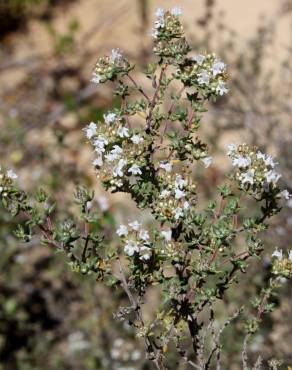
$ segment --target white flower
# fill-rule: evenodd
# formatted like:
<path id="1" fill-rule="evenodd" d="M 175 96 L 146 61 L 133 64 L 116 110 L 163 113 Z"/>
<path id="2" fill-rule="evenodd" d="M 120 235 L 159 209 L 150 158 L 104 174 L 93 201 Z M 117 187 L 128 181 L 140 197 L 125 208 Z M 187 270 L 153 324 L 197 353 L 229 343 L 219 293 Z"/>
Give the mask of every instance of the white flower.
<path id="1" fill-rule="evenodd" d="M 150 255 L 149 253 L 146 253 L 139 257 L 140 260 L 149 260 L 151 256 Z"/>
<path id="2" fill-rule="evenodd" d="M 100 208 L 103 212 L 107 211 L 109 208 L 109 203 L 107 197 L 103 196 L 99 196 L 98 198 L 97 196 L 97 202 Z"/>
<path id="3" fill-rule="evenodd" d="M 229 144 L 227 148 L 228 148 L 227 155 L 229 156 L 233 154 L 237 149 L 237 145 L 233 143 Z"/>
<path id="4" fill-rule="evenodd" d="M 136 134 L 132 136 L 130 140 L 135 144 L 138 144 L 143 141 L 143 138 L 140 136 Z"/>
<path id="5" fill-rule="evenodd" d="M 105 123 L 108 124 L 114 123 L 117 119 L 117 117 L 118 119 L 117 114 L 110 112 L 108 113 L 103 115 Z"/>
<path id="6" fill-rule="evenodd" d="M 94 122 L 92 122 L 84 129 L 86 133 L 86 137 L 89 139 L 90 139 L 96 134 L 97 126 Z"/>
<path id="7" fill-rule="evenodd" d="M 274 257 L 278 259 L 280 262 L 283 258 L 283 252 L 282 250 L 278 250 L 277 247 L 273 253 L 272 252 L 272 257 Z"/>
<path id="8" fill-rule="evenodd" d="M 112 49 L 110 59 L 112 63 L 114 63 L 121 58 L 122 58 L 122 54 L 121 54 L 119 49 Z"/>
<path id="9" fill-rule="evenodd" d="M 277 195 L 284 199 L 289 200 L 290 198 L 290 194 L 287 189 L 286 189 L 282 191 Z"/>
<path id="10" fill-rule="evenodd" d="M 175 219 L 177 220 L 181 217 L 183 216 L 183 212 L 182 208 L 178 207 L 174 209 L 173 212 Z"/>
<path id="11" fill-rule="evenodd" d="M 8 169 L 10 170 L 7 170 L 6 175 L 7 177 L 13 180 L 18 178 L 18 176 L 12 169 Z"/>
<path id="12" fill-rule="evenodd" d="M 220 95 L 221 96 L 229 92 L 228 88 L 226 87 L 226 83 L 223 81 L 219 81 L 217 86 L 216 89 L 216 93 Z"/>
<path id="13" fill-rule="evenodd" d="M 94 159 L 92 163 L 94 166 L 101 167 L 103 164 L 103 160 L 102 155 L 100 155 L 95 159 Z"/>
<path id="14" fill-rule="evenodd" d="M 112 148 L 111 153 L 116 154 L 122 155 L 121 154 L 123 153 L 123 149 L 119 146 L 118 145 L 114 145 L 113 150 Z"/>
<path id="15" fill-rule="evenodd" d="M 110 152 L 110 153 L 105 155 L 105 158 L 109 161 L 111 162 L 117 159 L 118 157 L 119 159 L 119 154 L 114 153 Z"/>
<path id="16" fill-rule="evenodd" d="M 271 182 L 275 184 L 280 179 L 281 175 L 276 172 L 272 170 L 271 170 L 266 173 L 266 179 L 268 183 L 272 183 Z"/>
<path id="17" fill-rule="evenodd" d="M 116 229 L 116 233 L 120 236 L 124 236 L 128 235 L 128 230 L 127 226 L 126 226 L 122 224 L 121 224 L 117 230 Z"/>
<path id="18" fill-rule="evenodd" d="M 98 136 L 98 138 L 94 140 L 93 145 L 95 147 L 95 151 L 100 154 L 105 151 L 104 146 L 108 144 L 108 140 L 100 136 L 99 138 Z"/>
<path id="19" fill-rule="evenodd" d="M 127 242 L 124 248 L 125 253 L 129 256 L 133 256 L 135 252 L 139 253 L 139 247 L 137 243 L 131 240 L 127 240 Z"/>
<path id="20" fill-rule="evenodd" d="M 164 27 L 165 22 L 164 21 L 164 16 L 165 12 L 162 8 L 158 8 L 155 13 L 157 17 L 158 17 L 154 23 L 154 28 L 152 34 L 152 36 L 156 39 L 158 37 L 159 33 L 158 29 L 161 27 Z"/>
<path id="21" fill-rule="evenodd" d="M 133 164 L 128 170 L 128 172 L 132 173 L 132 175 L 141 175 L 142 173 L 142 172 L 138 165 L 137 164 Z"/>
<path id="22" fill-rule="evenodd" d="M 177 188 L 176 190 L 175 188 L 175 197 L 176 199 L 180 199 L 185 196 L 185 192 Z"/>
<path id="23" fill-rule="evenodd" d="M 170 195 L 170 191 L 166 190 L 163 190 L 160 194 L 160 199 L 163 199 L 169 196 Z"/>
<path id="24" fill-rule="evenodd" d="M 124 127 L 119 127 L 117 131 L 118 136 L 121 137 L 129 137 L 129 132 L 128 128 Z"/>
<path id="25" fill-rule="evenodd" d="M 160 18 L 163 17 L 164 17 L 165 12 L 163 8 L 157 8 L 155 12 L 155 15 Z"/>
<path id="26" fill-rule="evenodd" d="M 208 71 L 204 70 L 202 70 L 198 75 L 198 83 L 201 85 L 208 85 L 210 80 L 210 77 Z"/>
<path id="27" fill-rule="evenodd" d="M 252 170 L 248 170 L 247 172 L 242 174 L 241 179 L 241 181 L 243 185 L 245 184 L 249 184 L 253 185 L 254 181 L 254 171 Z"/>
<path id="28" fill-rule="evenodd" d="M 127 225 L 131 226 L 129 227 L 135 231 L 139 231 L 140 227 L 141 227 L 141 223 L 140 223 L 136 220 L 135 220 Z"/>
<path id="29" fill-rule="evenodd" d="M 151 251 L 149 247 L 145 246 L 141 247 L 139 252 L 141 253 L 142 251 L 142 255 L 138 258 L 141 260 L 149 260 L 151 256 L 149 252 Z"/>
<path id="30" fill-rule="evenodd" d="M 91 82 L 98 84 L 101 82 L 102 78 L 102 77 L 95 72 L 92 74 Z"/>
<path id="31" fill-rule="evenodd" d="M 247 157 L 239 155 L 239 156 L 233 158 L 232 161 L 233 166 L 236 166 L 240 168 L 244 168 L 248 167 L 251 163 L 251 159 Z"/>
<path id="32" fill-rule="evenodd" d="M 226 66 L 223 62 L 219 60 L 215 60 L 215 62 L 214 62 L 212 67 L 213 73 L 214 77 L 215 76 L 222 73 L 223 72 L 224 72 Z"/>
<path id="33" fill-rule="evenodd" d="M 289 251 L 288 259 L 292 262 L 292 250 Z"/>
<path id="34" fill-rule="evenodd" d="M 208 157 L 206 157 L 200 160 L 203 162 L 203 163 L 205 167 L 206 168 L 207 168 L 212 164 L 213 160 L 214 159 L 210 156 Z"/>
<path id="35" fill-rule="evenodd" d="M 164 17 L 165 11 L 163 8 L 157 8 L 155 12 L 155 14 L 158 18 L 163 17 Z"/>
<path id="36" fill-rule="evenodd" d="M 183 205 L 184 210 L 186 210 L 190 208 L 190 206 L 189 202 L 185 201 Z"/>
<path id="37" fill-rule="evenodd" d="M 176 178 L 175 182 L 175 186 L 176 188 L 180 188 L 181 189 L 185 187 L 187 183 L 186 180 L 183 179 L 181 175 L 177 175 Z"/>
<path id="38" fill-rule="evenodd" d="M 113 172 L 113 176 L 116 177 L 122 177 L 124 175 L 123 170 L 124 167 L 127 163 L 128 162 L 124 159 L 120 159 L 117 165 L 117 166 L 114 167 Z"/>
<path id="39" fill-rule="evenodd" d="M 205 56 L 200 54 L 198 55 L 193 57 L 192 60 L 197 61 L 195 62 L 199 65 L 202 65 L 203 61 L 204 63 L 205 57 Z"/>
<path id="40" fill-rule="evenodd" d="M 258 159 L 261 160 L 259 159 L 265 160 L 266 156 L 265 154 L 260 151 L 258 151 L 256 155 L 257 159 Z"/>
<path id="41" fill-rule="evenodd" d="M 266 165 L 271 167 L 274 168 L 276 164 L 274 161 L 273 157 L 271 156 L 267 156 L 264 160 L 264 162 Z"/>
<path id="42" fill-rule="evenodd" d="M 105 155 L 106 159 L 110 161 L 113 161 L 117 159 L 122 155 L 123 151 L 123 150 L 120 146 L 116 145 L 115 144 L 112 150 L 111 150 L 109 154 Z"/>
<path id="43" fill-rule="evenodd" d="M 162 231 L 161 232 L 162 236 L 164 237 L 166 241 L 171 241 L 172 235 L 172 230 L 170 229 Z"/>
<path id="44" fill-rule="evenodd" d="M 154 29 L 151 34 L 151 36 L 155 39 L 159 38 L 158 37 L 159 32 L 155 29 Z"/>
<path id="45" fill-rule="evenodd" d="M 145 241 L 148 241 L 150 237 L 148 231 L 146 230 L 140 230 L 139 234 L 139 238 Z"/>
<path id="46" fill-rule="evenodd" d="M 165 170 L 167 172 L 171 172 L 172 168 L 172 164 L 169 162 L 161 162 L 159 166 L 159 168 L 161 168 Z"/>
<path id="47" fill-rule="evenodd" d="M 181 7 L 175 6 L 177 7 L 172 8 L 171 10 L 171 14 L 175 16 L 180 16 L 182 13 L 182 11 Z"/>

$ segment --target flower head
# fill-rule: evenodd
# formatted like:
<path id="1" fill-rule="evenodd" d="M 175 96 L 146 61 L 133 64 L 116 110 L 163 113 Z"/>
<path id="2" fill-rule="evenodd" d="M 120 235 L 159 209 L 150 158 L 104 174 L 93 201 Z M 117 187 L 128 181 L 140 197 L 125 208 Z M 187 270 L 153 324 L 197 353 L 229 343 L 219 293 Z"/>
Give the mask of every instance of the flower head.
<path id="1" fill-rule="evenodd" d="M 171 229 L 167 229 L 169 230 L 165 230 L 161 231 L 162 236 L 164 237 L 166 241 L 171 241 L 172 236 L 172 232 Z"/>
<path id="2" fill-rule="evenodd" d="M 117 135 L 122 138 L 127 137 L 129 137 L 129 132 L 128 128 L 124 127 L 119 127 L 117 131 Z"/>
<path id="3" fill-rule="evenodd" d="M 97 125 L 93 122 L 91 122 L 84 130 L 86 134 L 86 136 L 89 140 L 90 139 L 97 133 Z"/>
<path id="4" fill-rule="evenodd" d="M 128 235 L 128 230 L 127 226 L 126 226 L 122 224 L 123 225 L 120 225 L 116 232 L 119 236 L 124 236 Z"/>
<path id="5" fill-rule="evenodd" d="M 282 250 L 278 250 L 277 247 L 273 253 L 272 252 L 272 257 L 274 257 L 281 261 L 283 258 L 283 252 Z"/>
<path id="6" fill-rule="evenodd" d="M 282 176 L 276 172 L 272 170 L 271 170 L 269 171 L 268 171 L 266 175 L 266 179 L 268 183 L 272 183 L 276 184 L 280 178 Z"/>
<path id="7" fill-rule="evenodd" d="M 207 70 L 202 70 L 198 75 L 198 83 L 201 85 L 209 85 L 210 79 L 210 78 L 209 74 Z"/>
<path id="8" fill-rule="evenodd" d="M 131 257 L 132 256 L 136 253 L 140 252 L 139 251 L 139 247 L 138 243 L 132 240 L 127 240 L 127 241 L 124 247 L 124 250 L 127 255 Z"/>
<path id="9" fill-rule="evenodd" d="M 128 172 L 129 172 L 133 175 L 141 175 L 142 173 L 142 172 L 140 168 L 137 164 L 133 164 L 128 170 Z"/>
<path id="10" fill-rule="evenodd" d="M 226 64 L 221 61 L 217 59 L 216 59 L 213 64 L 212 69 L 213 75 L 216 76 L 219 74 L 223 73 L 226 67 Z"/>
<path id="11" fill-rule="evenodd" d="M 141 226 L 141 222 L 140 224 L 137 220 L 135 220 L 133 221 L 128 224 L 131 229 L 135 231 L 139 231 Z"/>
<path id="12" fill-rule="evenodd" d="M 110 58 L 112 62 L 113 63 L 114 63 L 123 57 L 122 56 L 122 55 L 119 49 L 112 49 Z"/>
<path id="13" fill-rule="evenodd" d="M 162 170 L 163 169 L 167 172 L 171 172 L 172 168 L 172 164 L 169 162 L 161 162 L 159 166 Z"/>
<path id="14" fill-rule="evenodd" d="M 100 84 L 102 80 L 102 77 L 98 74 L 95 72 L 93 72 L 91 80 L 91 82 L 98 84 Z"/>
<path id="15" fill-rule="evenodd" d="M 150 237 L 148 231 L 146 230 L 140 230 L 139 234 L 139 238 L 143 240 L 144 241 L 148 241 Z"/>
<path id="16" fill-rule="evenodd" d="M 217 86 L 216 88 L 216 92 L 221 96 L 228 93 L 229 90 L 228 89 L 226 86 L 226 83 L 223 81 L 219 81 Z"/>
<path id="17" fill-rule="evenodd" d="M 175 190 L 175 198 L 178 199 L 182 199 L 180 198 L 185 197 L 185 192 L 181 190 L 178 188 L 176 189 Z"/>
<path id="18" fill-rule="evenodd" d="M 143 141 L 143 138 L 139 135 L 136 134 L 132 136 L 130 140 L 135 144 L 138 144 Z"/>
<path id="19" fill-rule="evenodd" d="M 113 172 L 113 176 L 116 177 L 123 177 L 124 175 L 123 169 L 127 163 L 127 161 L 123 158 L 119 160 L 118 164 L 114 167 Z"/>
<path id="20" fill-rule="evenodd" d="M 7 177 L 13 180 L 18 178 L 18 176 L 12 169 L 8 169 L 6 173 Z"/>
<path id="21" fill-rule="evenodd" d="M 243 185 L 246 184 L 248 184 L 253 185 L 254 183 L 254 171 L 252 170 L 248 170 L 247 172 L 243 173 L 241 177 L 241 181 Z"/>
<path id="22" fill-rule="evenodd" d="M 237 145 L 233 143 L 232 143 L 230 144 L 229 144 L 227 148 L 228 148 L 227 155 L 230 156 L 237 150 Z"/>
<path id="23" fill-rule="evenodd" d="M 174 6 L 171 10 L 171 14 L 175 16 L 180 16 L 182 14 L 182 10 L 181 7 L 177 6 L 175 8 Z"/>
<path id="24" fill-rule="evenodd" d="M 291 196 L 288 190 L 286 189 L 282 191 L 277 195 L 279 196 L 286 200 L 289 200 Z"/>
<path id="25" fill-rule="evenodd" d="M 176 220 L 177 220 L 182 217 L 183 217 L 184 213 L 183 214 L 183 209 L 180 207 L 178 207 L 173 210 L 173 214 Z"/>
<path id="26" fill-rule="evenodd" d="M 192 60 L 194 60 L 198 65 L 202 65 L 203 61 L 204 63 L 205 57 L 205 56 L 201 54 L 200 54 L 198 55 L 197 55 L 193 57 L 192 56 Z"/>
<path id="27" fill-rule="evenodd" d="M 117 118 L 117 114 L 110 112 L 106 114 L 104 114 L 103 118 L 104 116 L 104 120 L 106 124 L 110 124 L 115 122 L 116 121 L 118 117 Z"/>
<path id="28" fill-rule="evenodd" d="M 160 17 L 164 17 L 165 12 L 163 8 L 157 8 L 155 12 L 155 15 L 160 18 Z"/>
<path id="29" fill-rule="evenodd" d="M 213 157 L 209 156 L 209 157 L 202 158 L 201 160 L 205 167 L 206 168 L 207 168 L 211 165 L 213 161 Z"/>

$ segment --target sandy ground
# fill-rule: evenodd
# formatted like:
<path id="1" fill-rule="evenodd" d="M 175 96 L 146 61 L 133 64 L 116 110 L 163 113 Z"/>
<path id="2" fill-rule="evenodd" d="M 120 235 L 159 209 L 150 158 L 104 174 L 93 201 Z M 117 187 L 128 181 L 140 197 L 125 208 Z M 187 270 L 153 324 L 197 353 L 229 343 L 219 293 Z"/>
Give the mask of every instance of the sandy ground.
<path id="1" fill-rule="evenodd" d="M 79 38 L 81 47 L 85 45 L 92 50 L 96 50 L 94 58 L 105 52 L 105 48 L 109 50 L 114 47 L 119 47 L 129 53 L 134 54 L 141 46 L 141 35 L 139 25 L 139 6 L 137 0 L 79 0 L 66 10 L 58 9 L 54 20 L 52 24 L 54 28 L 60 32 L 65 32 L 71 19 L 76 19 L 80 24 Z M 222 19 L 226 25 L 237 33 L 239 39 L 244 43 L 255 33 L 259 23 L 259 18 L 266 18 L 272 22 L 280 6 L 288 2 L 283 0 L 217 0 L 216 12 L 222 11 Z M 41 54 L 49 54 L 52 47 L 52 40 L 46 27 L 39 21 L 30 22 L 28 34 L 14 38 L 12 44 L 14 61 L 28 58 L 33 58 Z M 196 22 L 204 13 L 204 0 L 151 0 L 149 4 L 149 13 L 153 18 L 155 7 L 169 8 L 175 5 L 180 5 L 183 10 L 183 18 L 186 25 L 187 34 L 195 38 L 201 32 Z M 284 47 L 289 45 L 291 30 L 291 15 L 281 18 L 281 21 L 277 25 L 277 40 L 272 59 L 277 63 Z M 0 77 L 1 85 L 7 88 L 11 87 L 23 77 L 22 72 L 13 70 L 13 76 L 8 72 Z M 93 60 L 88 62 L 88 74 L 92 65 Z M 152 18 L 149 23 L 149 36 L 151 28 Z"/>

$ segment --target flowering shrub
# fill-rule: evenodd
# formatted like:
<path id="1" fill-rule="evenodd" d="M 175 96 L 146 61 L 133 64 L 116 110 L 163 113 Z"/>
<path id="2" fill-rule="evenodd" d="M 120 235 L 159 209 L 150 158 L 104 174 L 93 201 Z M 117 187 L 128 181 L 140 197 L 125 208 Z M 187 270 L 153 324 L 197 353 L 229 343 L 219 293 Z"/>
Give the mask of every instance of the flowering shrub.
<path id="1" fill-rule="evenodd" d="M 173 346 L 185 363 L 196 369 L 220 368 L 222 348 L 221 336 L 225 328 L 243 312 L 243 308 L 236 309 L 220 327 L 216 327 L 218 304 L 233 287 L 241 273 L 245 273 L 250 260 L 259 258 L 264 249 L 259 233 L 268 228 L 267 221 L 281 210 L 281 198 L 289 198 L 289 193 L 278 185 L 280 176 L 274 169 L 276 164 L 271 156 L 264 154 L 257 148 L 246 144 L 229 146 L 227 153 L 234 167 L 225 184 L 218 188 L 218 198 L 206 204 L 194 179 L 197 166 L 207 168 L 213 163 L 207 145 L 199 138 L 198 133 L 207 101 L 217 99 L 228 92 L 226 65 L 213 54 L 193 55 L 179 18 L 181 12 L 178 7 L 169 12 L 158 8 L 153 33 L 155 54 L 158 58 L 158 62 L 149 64 L 145 74 L 152 87 L 151 93 L 140 86 L 131 73 L 134 68 L 119 49 L 113 49 L 111 55 L 99 58 L 93 73 L 92 82 L 99 84 L 110 82 L 114 84 L 114 94 L 120 98 L 120 107 L 105 113 L 102 122 L 92 122 L 84 129 L 86 137 L 93 147 L 95 156 L 93 163 L 98 177 L 107 191 L 129 193 L 139 209 L 150 211 L 154 221 L 150 231 L 138 220 L 129 220 L 117 228 L 116 233 L 120 240 L 109 238 L 98 225 L 100 214 L 94 205 L 94 193 L 83 187 L 77 187 L 75 198 L 80 207 L 80 220 L 75 220 L 73 216 L 65 220 L 57 216 L 56 208 L 45 191 L 40 190 L 33 199 L 18 188 L 15 173 L 11 170 L 1 172 L 0 193 L 2 203 L 14 216 L 21 214 L 27 219 L 19 224 L 15 234 L 24 241 L 29 241 L 36 230 L 40 229 L 43 235 L 43 242 L 65 253 L 73 270 L 96 278 L 117 289 L 122 289 L 128 297 L 129 306 L 120 308 L 114 317 L 128 323 L 136 329 L 137 337 L 143 338 L 148 359 L 160 370 L 168 368 L 168 360 Z M 268 300 L 284 278 L 290 278 L 292 274 L 292 255 L 285 256 L 277 248 L 272 257 L 273 264 L 269 284 L 252 303 L 256 313 L 245 321 L 247 334 L 243 345 L 242 360 L 244 370 L 250 368 L 247 345 L 251 335 L 256 332 L 264 314 L 274 308 Z M 147 293 L 157 286 L 163 298 L 157 305 L 154 319 L 145 321 L 143 306 L 148 298 Z M 258 210 L 254 216 L 244 207 L 249 198 L 255 202 Z M 252 368 L 261 369 L 261 358 Z M 277 367 L 273 361 L 271 368 Z"/>

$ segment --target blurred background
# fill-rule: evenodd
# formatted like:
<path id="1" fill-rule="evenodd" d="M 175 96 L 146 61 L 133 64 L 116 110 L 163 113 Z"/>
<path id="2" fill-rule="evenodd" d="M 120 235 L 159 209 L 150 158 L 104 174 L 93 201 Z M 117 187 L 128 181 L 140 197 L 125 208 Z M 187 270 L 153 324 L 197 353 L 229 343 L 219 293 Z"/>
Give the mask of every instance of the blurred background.
<path id="1" fill-rule="evenodd" d="M 206 198 L 212 197 L 215 186 L 223 182 L 228 165 L 222 159 L 227 143 L 244 141 L 258 145 L 278 158 L 283 187 L 292 192 L 292 115 L 292 1 L 286 0 L 156 0 L 0 0 L 0 151 L 1 165 L 12 168 L 18 173 L 20 186 L 33 193 L 41 183 L 54 196 L 63 213 L 72 212 L 72 196 L 75 184 L 85 184 L 96 190 L 98 207 L 103 216 L 103 226 L 109 233 L 115 228 L 115 220 L 142 217 L 128 197 L 105 194 L 96 179 L 91 164 L 92 154 L 81 130 L 90 120 L 97 121 L 108 108 L 119 103 L 112 98 L 110 88 L 89 83 L 96 58 L 118 47 L 141 69 L 152 59 L 151 29 L 156 7 L 182 6 L 187 37 L 196 52 L 214 51 L 228 64 L 230 93 L 209 106 L 209 111 L 203 119 L 202 134 L 211 147 L 216 165 L 210 167 L 205 175 L 199 174 L 201 190 Z M 0 370 L 64 369 L 81 370 L 151 370 L 151 365 L 144 360 L 143 345 L 136 340 L 130 327 L 113 320 L 112 312 L 116 311 L 123 297 L 118 292 L 97 284 L 94 280 L 71 272 L 63 258 L 37 240 L 22 245 L 12 234 L 16 223 L 1 209 L 0 216 Z M 275 301 L 277 309 L 264 323 L 250 350 L 255 359 L 260 352 L 265 360 L 275 357 L 283 358 L 283 369 L 292 364 L 292 284 L 286 282 Z M 266 282 L 270 255 L 275 246 L 291 250 L 292 222 L 292 199 L 266 235 L 266 248 L 263 261 L 252 266 L 240 283 L 240 288 L 225 300 L 227 310 L 245 302 Z M 240 369 L 238 357 L 241 349 L 241 340 L 233 341 L 242 338 L 242 328 L 236 324 L 225 335 L 225 369 Z M 189 369 L 183 364 L 178 364 L 174 353 L 169 365 L 171 369 Z"/>

